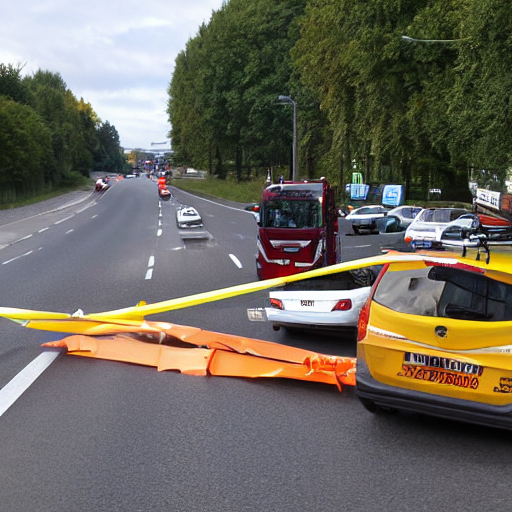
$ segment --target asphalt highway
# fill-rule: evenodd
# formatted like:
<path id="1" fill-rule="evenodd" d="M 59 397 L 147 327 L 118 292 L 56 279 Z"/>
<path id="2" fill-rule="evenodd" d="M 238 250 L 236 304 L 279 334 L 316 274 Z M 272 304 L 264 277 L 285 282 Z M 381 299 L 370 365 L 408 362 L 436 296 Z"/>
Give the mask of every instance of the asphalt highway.
<path id="1" fill-rule="evenodd" d="M 155 368 L 58 354 L 49 356 L 46 368 L 2 414 L 5 391 L 44 352 L 40 344 L 63 336 L 55 333 L 31 330 L 0 318 L 0 511 L 104 512 L 121 511 L 350 511 L 379 512 L 447 510 L 509 512 L 512 500 L 512 448 L 510 433 L 409 414 L 373 415 L 364 409 L 350 387 L 339 393 L 335 387 L 287 380 L 200 377 L 171 372 L 158 372 Z M 49 214 L 43 206 L 0 220 L 0 305 L 72 313 L 78 309 L 91 313 L 175 298 L 257 280 L 255 262 L 257 226 L 252 215 L 235 205 L 225 206 L 173 189 L 174 197 L 168 201 L 159 201 L 156 184 L 144 178 L 118 181 L 104 195 L 84 194 L 61 201 Z M 248 322 L 246 309 L 263 306 L 266 294 L 262 292 L 157 315 L 150 318 L 298 346 L 328 354 L 355 356 L 355 341 L 351 335 L 274 332 L 269 324 Z M 350 228 L 341 221 L 343 260 L 378 254 L 396 235 L 349 236 Z M 196 230 L 177 230 L 175 209 L 182 204 L 193 206 L 203 215 L 204 227 Z"/>

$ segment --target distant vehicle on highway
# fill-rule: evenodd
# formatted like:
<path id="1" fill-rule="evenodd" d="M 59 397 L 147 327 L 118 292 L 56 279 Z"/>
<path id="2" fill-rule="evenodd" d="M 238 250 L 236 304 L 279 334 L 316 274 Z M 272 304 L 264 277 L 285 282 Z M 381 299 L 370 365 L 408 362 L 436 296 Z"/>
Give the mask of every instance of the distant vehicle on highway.
<path id="1" fill-rule="evenodd" d="M 449 223 L 470 212 L 461 208 L 425 208 L 413 220 L 406 230 L 404 239 L 406 243 L 411 244 L 414 249 L 442 249 L 441 236 L 443 230 L 447 227 Z"/>
<path id="2" fill-rule="evenodd" d="M 380 271 L 381 266 L 372 266 L 366 268 L 332 274 L 325 276 L 289 283 L 282 287 L 269 292 L 269 306 L 265 308 L 265 317 L 276 331 L 282 327 L 286 329 L 304 329 L 337 330 L 341 328 L 356 329 L 360 310 L 368 297 L 372 286 Z"/>
<path id="3" fill-rule="evenodd" d="M 355 234 L 360 234 L 361 231 L 368 231 L 372 233 L 378 232 L 377 224 L 377 220 L 384 217 L 389 213 L 389 209 L 380 205 L 367 205 L 355 209 L 345 217 L 346 220 L 351 221 L 353 230 Z"/>
<path id="4" fill-rule="evenodd" d="M 243 208 L 247 211 L 251 211 L 257 223 L 259 224 L 260 220 L 260 207 L 259 203 L 251 203 L 247 205 Z"/>
<path id="5" fill-rule="evenodd" d="M 194 207 L 188 206 L 182 206 L 177 209 L 176 213 L 176 217 L 178 228 L 190 228 L 201 227 L 203 226 L 202 219 L 200 215 Z"/>

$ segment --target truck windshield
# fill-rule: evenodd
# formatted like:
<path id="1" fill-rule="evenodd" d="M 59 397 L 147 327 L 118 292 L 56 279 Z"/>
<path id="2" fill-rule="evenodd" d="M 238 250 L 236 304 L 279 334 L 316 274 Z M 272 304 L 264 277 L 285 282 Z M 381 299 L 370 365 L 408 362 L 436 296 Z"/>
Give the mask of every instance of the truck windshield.
<path id="1" fill-rule="evenodd" d="M 318 228 L 323 226 L 321 202 L 317 199 L 307 200 L 286 200 L 277 199 L 264 202 L 262 206 L 260 225 L 264 227 L 306 228 Z"/>

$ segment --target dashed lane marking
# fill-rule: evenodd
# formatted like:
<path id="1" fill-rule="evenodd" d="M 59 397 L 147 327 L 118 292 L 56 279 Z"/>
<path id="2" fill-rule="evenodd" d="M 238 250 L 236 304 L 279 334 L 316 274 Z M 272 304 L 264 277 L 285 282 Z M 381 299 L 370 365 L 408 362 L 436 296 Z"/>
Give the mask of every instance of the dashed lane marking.
<path id="1" fill-rule="evenodd" d="M 229 256 L 231 259 L 240 270 L 242 267 L 242 265 L 238 258 L 234 255 L 233 254 L 229 254 Z"/>
<path id="2" fill-rule="evenodd" d="M 30 255 L 33 251 L 32 250 L 20 255 L 13 258 L 3 262 L 2 264 L 4 265 L 9 263 L 26 256 Z"/>

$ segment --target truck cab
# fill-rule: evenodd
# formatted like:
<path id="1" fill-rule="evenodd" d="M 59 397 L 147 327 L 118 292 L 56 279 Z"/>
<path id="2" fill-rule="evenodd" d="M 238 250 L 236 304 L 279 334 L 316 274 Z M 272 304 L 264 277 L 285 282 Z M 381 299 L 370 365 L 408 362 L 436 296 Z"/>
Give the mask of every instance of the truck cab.
<path id="1" fill-rule="evenodd" d="M 298 182 L 285 182 L 268 186 L 263 192 L 260 207 L 260 218 L 256 261 L 258 277 L 264 279 L 287 276 L 319 267 L 337 263 L 336 245 L 337 229 L 337 215 L 334 202 L 334 192 L 326 179 Z"/>

